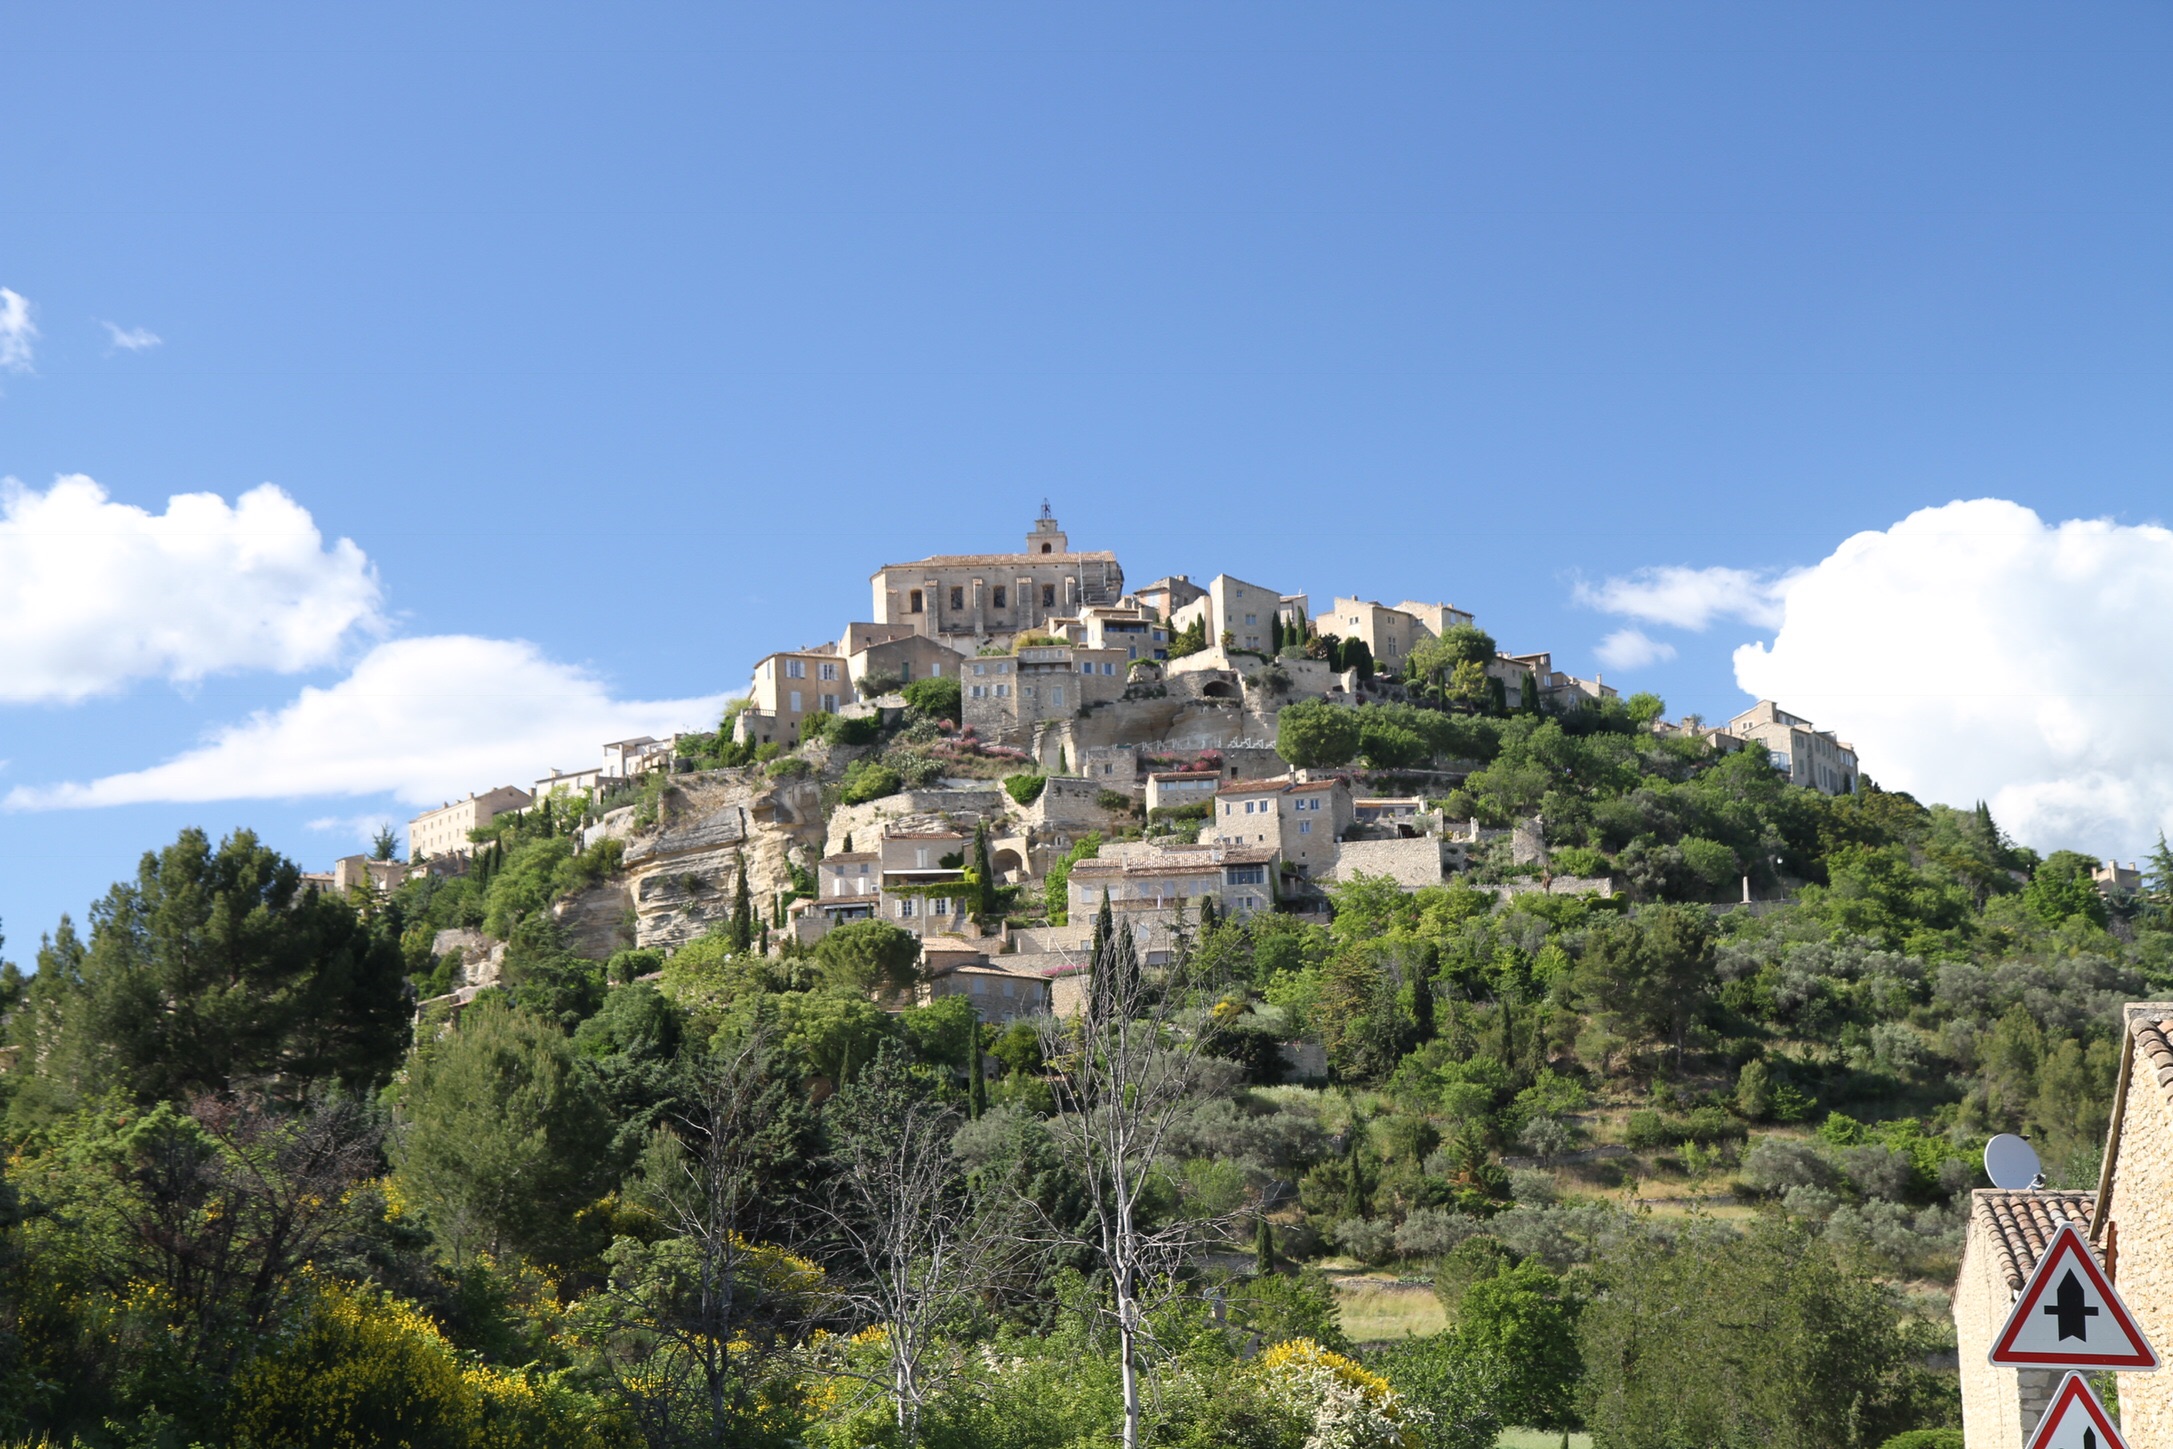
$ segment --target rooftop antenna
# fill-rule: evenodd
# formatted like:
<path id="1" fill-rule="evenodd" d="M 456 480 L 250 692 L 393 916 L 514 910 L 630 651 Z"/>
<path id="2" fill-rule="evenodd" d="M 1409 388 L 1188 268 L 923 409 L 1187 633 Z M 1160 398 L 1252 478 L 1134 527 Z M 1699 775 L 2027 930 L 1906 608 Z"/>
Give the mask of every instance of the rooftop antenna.
<path id="1" fill-rule="evenodd" d="M 1984 1166 L 1987 1175 L 1996 1186 L 2004 1190 L 2035 1190 L 2045 1185 L 2039 1157 L 2024 1139 L 2014 1134 L 1999 1134 L 1988 1141 L 1984 1150 Z"/>

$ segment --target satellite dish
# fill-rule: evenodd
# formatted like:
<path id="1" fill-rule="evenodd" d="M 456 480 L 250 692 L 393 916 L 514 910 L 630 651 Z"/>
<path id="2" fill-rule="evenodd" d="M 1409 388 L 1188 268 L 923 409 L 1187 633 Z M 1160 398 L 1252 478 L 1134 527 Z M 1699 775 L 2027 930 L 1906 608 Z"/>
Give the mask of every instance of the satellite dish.
<path id="1" fill-rule="evenodd" d="M 1984 1166 L 1988 1177 L 1997 1187 L 2007 1190 L 2022 1190 L 2038 1187 L 2043 1183 L 2040 1162 L 2035 1152 L 2023 1138 L 2013 1134 L 2000 1134 L 1990 1139 L 1984 1150 Z"/>

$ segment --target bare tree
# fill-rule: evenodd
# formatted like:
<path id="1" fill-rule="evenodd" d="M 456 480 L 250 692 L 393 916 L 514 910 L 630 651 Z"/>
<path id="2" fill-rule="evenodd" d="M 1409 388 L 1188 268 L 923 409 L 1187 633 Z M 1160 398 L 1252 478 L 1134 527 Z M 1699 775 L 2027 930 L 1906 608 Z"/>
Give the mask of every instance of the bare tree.
<path id="1" fill-rule="evenodd" d="M 1143 1413 L 1142 1374 L 1153 1344 L 1150 1312 L 1182 1294 L 1181 1273 L 1211 1247 L 1225 1244 L 1244 1209 L 1216 1215 L 1193 1210 L 1179 1180 L 1176 1208 L 1158 1213 L 1149 1205 L 1150 1193 L 1169 1179 L 1166 1158 L 1176 1127 L 1200 1096 L 1219 1090 L 1225 1078 L 1207 1065 L 1203 1033 L 1189 1019 L 1180 974 L 1143 971 L 1129 925 L 1114 928 L 1106 895 L 1095 928 L 1085 1009 L 1076 1018 L 1043 1025 L 1043 1054 L 1055 1069 L 1058 1112 L 1049 1125 L 1051 1139 L 1083 1186 L 1087 1209 L 1083 1231 L 1042 1218 L 1056 1243 L 1084 1249 L 1100 1261 L 1111 1281 L 1109 1314 L 1117 1331 L 1123 1396 L 1124 1449 L 1140 1449 Z"/>
<path id="2" fill-rule="evenodd" d="M 886 1363 L 877 1371 L 856 1367 L 848 1357 L 837 1361 L 836 1371 L 892 1396 L 900 1444 L 918 1444 L 922 1412 L 943 1384 L 940 1332 L 946 1323 L 1011 1274 L 1022 1256 L 1020 1236 L 992 1220 L 993 1204 L 976 1196 L 952 1146 L 965 1117 L 915 1082 L 899 1050 L 887 1045 L 857 1079 L 834 1095 L 826 1109 L 832 1136 L 830 1191 L 821 1208 L 846 1272 L 841 1296 L 856 1319 L 885 1329 Z"/>
<path id="3" fill-rule="evenodd" d="M 801 1124 L 795 1097 L 767 1068 L 767 1035 L 758 1025 L 735 1044 L 693 1057 L 682 1110 L 674 1126 L 658 1129 L 643 1159 L 638 1197 L 669 1233 L 654 1244 L 623 1237 L 610 1249 L 610 1279 L 589 1304 L 580 1327 L 616 1378 L 645 1441 L 657 1448 L 738 1443 L 741 1428 L 760 1415 L 767 1381 L 824 1305 L 818 1271 L 774 1243 L 792 1234 L 787 1205 L 777 1199 L 778 1169 L 799 1155 Z"/>

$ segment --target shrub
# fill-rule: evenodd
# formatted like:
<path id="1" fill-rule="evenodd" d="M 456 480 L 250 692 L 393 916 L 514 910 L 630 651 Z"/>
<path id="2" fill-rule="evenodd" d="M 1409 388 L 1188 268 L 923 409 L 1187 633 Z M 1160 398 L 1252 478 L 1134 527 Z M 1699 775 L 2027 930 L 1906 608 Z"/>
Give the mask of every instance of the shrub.
<path id="1" fill-rule="evenodd" d="M 903 782 L 898 772 L 880 762 L 854 761 L 847 769 L 840 798 L 842 803 L 849 805 L 862 803 L 897 793 L 902 788 Z"/>
<path id="2" fill-rule="evenodd" d="M 1551 851 L 1552 867 L 1557 874 L 1581 877 L 1594 877 L 1603 873 L 1607 865 L 1606 857 L 1599 850 L 1578 846 L 1564 846 Z"/>
<path id="3" fill-rule="evenodd" d="M 960 682 L 955 678 L 938 676 L 914 681 L 904 686 L 902 693 L 909 709 L 915 716 L 932 720 L 958 720 L 962 705 Z"/>
<path id="4" fill-rule="evenodd" d="M 1106 788 L 1098 791 L 1096 798 L 1097 805 L 1104 810 L 1121 812 L 1131 810 L 1134 802 L 1129 796 L 1121 792 Z"/>
<path id="5" fill-rule="evenodd" d="M 1043 775 L 1031 773 L 1021 773 L 1006 777 L 1003 782 L 1005 789 L 1014 801 L 1023 806 L 1032 804 L 1043 793 L 1048 779 Z"/>

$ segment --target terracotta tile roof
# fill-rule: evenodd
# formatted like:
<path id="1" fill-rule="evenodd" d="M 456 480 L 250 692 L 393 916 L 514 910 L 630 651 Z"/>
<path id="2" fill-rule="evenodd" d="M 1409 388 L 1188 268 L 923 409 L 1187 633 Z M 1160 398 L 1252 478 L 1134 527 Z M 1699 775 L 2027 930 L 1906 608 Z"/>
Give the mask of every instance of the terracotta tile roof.
<path id="1" fill-rule="evenodd" d="M 2173 1039 L 2169 1039 L 2168 1031 L 2173 1028 L 2173 1017 L 2157 1017 L 2144 1013 L 2130 1015 L 2128 1024 L 2138 1057 L 2134 1067 L 2151 1072 L 2160 1091 L 2169 1103 L 2173 1103 Z"/>
<path id="2" fill-rule="evenodd" d="M 2020 1292 L 2062 1217 L 2086 1229 L 2096 1197 L 2088 1191 L 2007 1191 L 1981 1188 L 1972 1194 L 1972 1214 L 1985 1228 L 1985 1239 L 1994 1256 L 1995 1266 L 2012 1291 Z"/>
<path id="3" fill-rule="evenodd" d="M 819 863 L 826 866 L 850 863 L 873 862 L 878 858 L 878 853 L 870 851 L 841 853 L 824 857 Z"/>
<path id="4" fill-rule="evenodd" d="M 1110 550 L 1066 553 L 1034 554 L 939 555 L 917 560 L 886 564 L 877 572 L 934 567 L 971 567 L 1061 563 L 1077 561 L 1115 562 L 1115 555 Z"/>

